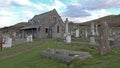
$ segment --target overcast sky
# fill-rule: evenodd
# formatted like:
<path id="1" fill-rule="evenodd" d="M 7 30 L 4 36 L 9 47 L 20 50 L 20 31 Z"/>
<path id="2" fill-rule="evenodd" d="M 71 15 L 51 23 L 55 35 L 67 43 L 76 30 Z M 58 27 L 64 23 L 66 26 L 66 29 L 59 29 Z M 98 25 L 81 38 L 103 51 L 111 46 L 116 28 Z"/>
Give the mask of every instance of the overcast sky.
<path id="1" fill-rule="evenodd" d="M 99 18 L 105 16 L 114 14 L 115 15 L 120 14 L 120 0 L 0 0 L 0 27 L 8 26 L 13 25 L 20 22 L 24 22 L 24 21 L 26 22 L 34 16 L 34 15 L 43 13 L 51 10 L 55 8 L 58 12 L 62 18 L 63 20 L 67 17 L 68 17 L 70 21 L 76 22 L 78 23 L 91 20 Z"/>

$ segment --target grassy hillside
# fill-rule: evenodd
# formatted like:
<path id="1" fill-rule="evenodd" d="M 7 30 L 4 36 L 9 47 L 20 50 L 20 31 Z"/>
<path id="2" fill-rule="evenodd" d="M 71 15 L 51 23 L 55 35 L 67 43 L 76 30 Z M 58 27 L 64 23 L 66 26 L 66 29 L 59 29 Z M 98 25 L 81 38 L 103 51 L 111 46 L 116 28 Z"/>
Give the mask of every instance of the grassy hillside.
<path id="1" fill-rule="evenodd" d="M 26 22 L 21 22 L 19 23 L 8 27 L 0 28 L 1 33 L 2 32 L 20 32 L 18 31 L 28 23 Z"/>
<path id="2" fill-rule="evenodd" d="M 111 50 L 112 51 L 107 54 L 103 56 L 99 56 L 99 54 L 97 50 L 89 48 L 89 46 L 92 46 L 90 45 L 84 45 L 76 46 L 68 45 L 64 44 L 62 40 L 50 39 L 48 39 L 44 45 L 37 48 L 32 49 L 32 50 L 25 52 L 24 53 L 15 55 L 7 58 L 1 59 L 0 60 L 0 68 L 120 68 L 120 56 L 119 58 L 120 54 L 120 48 L 115 49 Z M 92 53 L 92 58 L 85 60 L 83 60 L 75 59 L 71 65 L 69 66 L 68 66 L 61 61 L 60 60 L 45 58 L 41 56 L 40 57 L 40 53 L 43 49 L 44 50 L 48 48 L 52 48 L 65 49 L 72 50 L 81 51 L 85 51 L 90 52 L 91 55 Z"/>
<path id="3" fill-rule="evenodd" d="M 116 27 L 117 25 L 117 27 L 120 26 L 120 15 L 111 15 L 107 16 L 94 20 L 82 23 L 82 25 L 89 25 L 89 24 L 94 22 L 95 23 L 100 24 L 98 23 L 102 22 L 106 21 L 109 25 L 110 26 Z"/>

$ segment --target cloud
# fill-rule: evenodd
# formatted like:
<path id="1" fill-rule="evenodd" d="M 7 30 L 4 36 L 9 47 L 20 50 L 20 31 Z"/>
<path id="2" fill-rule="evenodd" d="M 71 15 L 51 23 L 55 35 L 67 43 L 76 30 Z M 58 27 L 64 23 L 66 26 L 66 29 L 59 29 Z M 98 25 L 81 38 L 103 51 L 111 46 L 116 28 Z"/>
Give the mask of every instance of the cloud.
<path id="1" fill-rule="evenodd" d="M 68 6 L 67 7 L 67 12 L 66 10 L 63 14 L 63 16 L 76 17 L 84 17 L 92 15 L 86 10 L 84 9 L 81 9 L 81 7 L 77 5 L 70 5 Z"/>
<path id="2" fill-rule="evenodd" d="M 9 26 L 19 22 L 26 21 L 27 21 L 33 17 L 34 15 L 42 13 L 50 10 L 54 8 L 57 8 L 55 9 L 60 10 L 61 8 L 65 8 L 66 7 L 65 4 L 64 4 L 59 0 L 55 0 L 51 1 L 53 2 L 52 6 L 51 4 L 47 4 L 40 2 L 36 3 L 32 2 L 29 0 L 7 0 L 3 1 L 5 0 L 0 0 L 0 11 L 1 9 L 0 16 L 0 23 L 1 21 L 0 27 L 3 26 Z"/>
<path id="3" fill-rule="evenodd" d="M 12 4 L 16 4 L 15 7 L 16 5 L 23 6 L 28 6 L 32 4 L 29 0 L 12 0 Z"/>
<path id="4" fill-rule="evenodd" d="M 55 8 L 57 9 L 58 13 L 60 13 L 60 14 L 63 18 L 67 17 L 72 21 L 77 22 L 86 21 L 94 19 L 108 15 L 112 14 L 105 10 L 107 9 L 114 8 L 120 8 L 120 0 L 51 0 L 49 1 L 53 4 L 47 4 L 50 2 L 46 3 L 42 3 L 41 0 L 40 1 L 40 2 L 35 3 L 30 0 L 0 0 L 0 23 L 1 21 L 0 26 L 6 26 L 13 25 L 13 24 L 24 21 L 27 21 L 33 17 L 34 15 L 43 13 L 44 12 L 51 10 Z"/>
<path id="5" fill-rule="evenodd" d="M 14 7 L 18 6 L 16 7 L 21 6 L 25 6 L 33 4 L 28 0 L 7 0 L 3 1 L 5 0 L 0 0 L 0 7 Z"/>
<path id="6" fill-rule="evenodd" d="M 14 17 L 14 16 L 12 12 L 2 11 L 1 10 L 0 17 L 0 27 L 5 27 L 3 26 L 11 25 L 10 21 L 11 23 Z"/>
<path id="7" fill-rule="evenodd" d="M 82 17 L 76 17 L 64 16 L 63 19 L 64 21 L 67 17 L 69 20 L 70 21 L 72 21 L 76 23 L 86 22 L 87 21 L 97 19 L 101 17 L 108 16 L 106 15 L 110 15 L 113 14 L 109 12 L 104 9 L 100 9 L 102 10 L 98 10 L 86 11 L 88 12 L 92 15 L 88 16 Z"/>
<path id="8" fill-rule="evenodd" d="M 61 11 L 67 7 L 66 6 L 66 5 L 59 0 L 52 0 L 53 2 L 53 4 L 52 5 L 48 5 L 50 9 L 50 10 L 55 8 L 56 9 L 59 11 Z M 61 10 L 61 9 L 62 9 L 62 10 Z"/>
<path id="9" fill-rule="evenodd" d="M 82 22 L 83 20 L 83 22 L 91 20 L 97 19 L 101 17 L 108 16 L 106 15 L 110 15 L 113 14 L 109 12 L 104 9 L 99 9 L 101 10 L 96 10 L 90 11 L 91 15 L 92 16 L 90 16 L 83 18 Z"/>
<path id="10" fill-rule="evenodd" d="M 62 12 L 64 13 L 61 13 L 63 17 L 67 17 L 75 21 L 76 22 L 77 21 L 81 21 L 79 20 L 83 21 L 86 21 L 95 19 L 105 16 L 112 14 L 113 13 L 108 12 L 107 9 L 111 9 L 111 8 L 115 9 L 120 8 L 120 0 L 74 0 L 76 1 L 72 0 L 68 0 L 72 3 L 71 4 L 67 4 L 66 9 L 66 11 Z"/>
<path id="11" fill-rule="evenodd" d="M 84 8 L 90 10 L 104 9 L 116 8 L 120 8 L 120 0 L 85 0 L 83 4 L 82 2 L 82 8 Z M 80 4 L 80 1 L 79 2 Z"/>

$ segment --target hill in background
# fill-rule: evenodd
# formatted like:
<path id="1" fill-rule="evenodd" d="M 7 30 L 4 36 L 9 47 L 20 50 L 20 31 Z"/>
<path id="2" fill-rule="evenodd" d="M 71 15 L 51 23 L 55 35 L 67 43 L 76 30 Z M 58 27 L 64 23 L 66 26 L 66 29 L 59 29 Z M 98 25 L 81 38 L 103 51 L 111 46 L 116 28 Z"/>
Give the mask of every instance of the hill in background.
<path id="1" fill-rule="evenodd" d="M 19 32 L 21 28 L 25 26 L 27 23 L 28 22 L 22 22 L 18 23 L 14 25 L 7 27 L 0 28 L 0 30 L 2 33 L 7 32 L 11 32 L 9 33 L 14 32 Z"/>
<path id="2" fill-rule="evenodd" d="M 82 23 L 80 24 L 83 25 L 90 25 L 90 23 L 94 23 L 99 24 L 102 22 L 105 22 L 106 21 L 110 27 L 120 27 L 120 15 L 110 15 L 108 16 L 107 16 L 97 19 L 90 21 Z"/>

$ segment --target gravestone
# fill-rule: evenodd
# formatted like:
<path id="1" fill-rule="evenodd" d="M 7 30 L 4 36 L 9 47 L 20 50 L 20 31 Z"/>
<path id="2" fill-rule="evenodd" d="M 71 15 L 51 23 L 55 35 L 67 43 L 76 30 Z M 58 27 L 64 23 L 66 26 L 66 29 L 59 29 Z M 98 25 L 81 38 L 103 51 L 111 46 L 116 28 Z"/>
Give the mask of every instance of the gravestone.
<path id="1" fill-rule="evenodd" d="M 77 51 L 73 51 L 61 49 L 48 49 L 43 51 L 40 53 L 41 56 L 50 58 L 55 59 L 61 60 L 67 64 L 70 64 L 76 57 L 82 60 L 84 60 L 88 58 L 91 58 L 93 56 L 91 55 L 87 52 Z"/>
<path id="2" fill-rule="evenodd" d="M 7 36 L 5 38 L 4 36 L 4 41 L 3 46 L 4 48 L 11 47 L 12 47 L 12 38 L 11 38 Z"/>
<path id="3" fill-rule="evenodd" d="M 96 44 L 95 39 L 95 37 L 91 36 L 90 39 L 90 44 Z"/>
<path id="4" fill-rule="evenodd" d="M 71 29 L 70 34 L 73 38 L 74 34 L 74 33 Z"/>
<path id="5" fill-rule="evenodd" d="M 72 35 L 68 34 L 66 36 L 66 43 L 71 43 L 71 36 Z"/>
<path id="6" fill-rule="evenodd" d="M 30 35 L 28 35 L 27 38 L 27 42 L 32 42 L 33 40 L 32 34 Z"/>
<path id="7" fill-rule="evenodd" d="M 102 22 L 100 26 L 100 55 L 103 55 L 107 53 L 110 49 L 109 42 L 108 37 L 109 39 L 109 34 L 108 29 L 109 31 L 108 24 L 106 22 Z"/>
<path id="8" fill-rule="evenodd" d="M 65 42 L 67 43 L 71 43 L 71 36 L 68 30 L 68 18 L 66 18 L 65 25 Z"/>
<path id="9" fill-rule="evenodd" d="M 110 44 L 111 48 L 119 48 L 120 46 L 120 36 L 119 36 L 117 37 L 116 37 L 112 40 L 110 40 Z"/>
<path id="10" fill-rule="evenodd" d="M 90 43 L 92 44 L 96 44 L 95 39 L 94 35 L 95 37 L 94 25 L 94 23 L 91 23 L 90 32 Z"/>
<path id="11" fill-rule="evenodd" d="M 75 31 L 75 37 L 78 38 L 79 36 L 79 30 L 77 28 Z"/>
<path id="12" fill-rule="evenodd" d="M 67 35 L 69 32 L 69 30 L 68 27 L 69 29 L 68 24 L 69 24 L 68 21 L 69 23 L 68 18 L 66 18 L 65 25 L 65 34 Z"/>
<path id="13" fill-rule="evenodd" d="M 94 23 L 91 23 L 90 28 L 90 33 L 93 37 L 95 34 L 95 30 L 94 32 L 95 27 L 94 29 Z"/>
<path id="14" fill-rule="evenodd" d="M 95 29 L 95 33 L 97 37 L 99 35 L 98 30 L 98 25 L 96 24 Z"/>
<path id="15" fill-rule="evenodd" d="M 85 38 L 88 38 L 88 33 L 86 29 L 85 32 Z"/>

